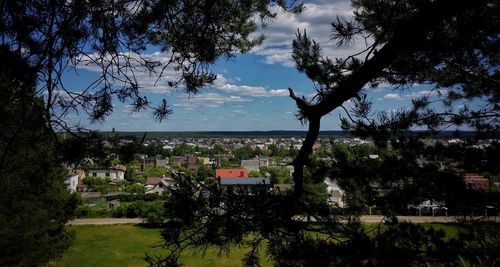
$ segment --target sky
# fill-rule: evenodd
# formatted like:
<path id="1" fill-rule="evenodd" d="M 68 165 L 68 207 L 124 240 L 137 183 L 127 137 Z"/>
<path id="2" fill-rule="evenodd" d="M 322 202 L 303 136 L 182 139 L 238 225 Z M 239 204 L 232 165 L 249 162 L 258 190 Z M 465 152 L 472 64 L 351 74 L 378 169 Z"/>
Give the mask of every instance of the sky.
<path id="1" fill-rule="evenodd" d="M 92 124 L 85 114 L 70 114 L 65 119 L 71 123 L 78 123 L 89 129 L 107 131 L 113 128 L 118 131 L 258 131 L 281 130 L 307 130 L 307 126 L 301 124 L 295 116 L 297 110 L 294 102 L 288 95 L 288 87 L 292 88 L 299 95 L 303 95 L 309 98 L 314 94 L 314 85 L 304 74 L 297 71 L 291 57 L 291 44 L 297 31 L 307 30 L 307 34 L 321 44 L 323 53 L 331 58 L 348 56 L 362 50 L 365 45 L 364 41 L 358 41 L 347 47 L 338 47 L 330 39 L 331 28 L 330 24 L 337 15 L 348 17 L 353 15 L 350 1 L 339 0 L 337 1 L 306 1 L 304 12 L 297 15 L 279 12 L 276 19 L 268 22 L 265 27 L 259 29 L 258 34 L 264 34 L 266 38 L 262 44 L 244 55 L 238 54 L 235 58 L 219 60 L 212 68 L 218 77 L 213 86 L 203 89 L 199 94 L 190 96 L 178 91 L 171 91 L 165 85 L 166 81 L 158 81 L 147 73 L 139 74 L 137 78 L 141 86 L 141 92 L 154 102 L 166 98 L 173 111 L 172 115 L 160 123 L 154 119 L 151 112 L 131 113 L 129 105 L 115 101 L 114 111 L 105 121 Z M 430 87 L 417 85 L 410 91 L 398 91 L 386 86 L 368 90 L 368 98 L 373 100 L 374 110 L 391 111 L 408 107 L 414 98 L 428 94 L 437 94 Z M 66 86 L 74 91 L 81 91 L 97 76 L 99 69 L 95 66 L 83 64 L 77 67 L 77 72 L 67 73 L 65 77 Z M 340 130 L 339 115 L 345 115 L 339 109 L 322 118 L 321 130 Z M 151 57 L 165 57 L 160 52 L 149 51 Z M 343 104 L 347 108 L 352 104 L 348 102 Z"/>

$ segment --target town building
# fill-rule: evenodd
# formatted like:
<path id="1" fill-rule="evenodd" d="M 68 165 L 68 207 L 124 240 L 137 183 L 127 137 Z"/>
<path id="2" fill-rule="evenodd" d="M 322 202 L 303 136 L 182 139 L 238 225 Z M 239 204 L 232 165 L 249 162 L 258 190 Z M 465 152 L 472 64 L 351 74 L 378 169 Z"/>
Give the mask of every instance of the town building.
<path id="1" fill-rule="evenodd" d="M 220 169 L 216 169 L 216 175 L 215 173 L 216 178 L 220 179 L 220 178 L 224 179 L 229 178 L 248 178 L 248 170 L 243 168 L 241 169 L 222 169 L 218 168 Z"/>
<path id="2" fill-rule="evenodd" d="M 118 165 L 110 169 L 93 169 L 88 171 L 89 178 L 90 177 L 97 177 L 105 179 L 109 179 L 113 181 L 122 181 L 125 179 L 125 175 L 126 167 L 122 165 Z"/>

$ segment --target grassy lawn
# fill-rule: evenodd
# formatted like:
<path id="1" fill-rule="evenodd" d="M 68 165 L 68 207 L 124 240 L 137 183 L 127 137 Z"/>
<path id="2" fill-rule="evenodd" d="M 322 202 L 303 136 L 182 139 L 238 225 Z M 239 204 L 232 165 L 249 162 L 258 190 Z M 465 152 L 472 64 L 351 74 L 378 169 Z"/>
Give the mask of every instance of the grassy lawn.
<path id="1" fill-rule="evenodd" d="M 70 226 L 69 229 L 76 231 L 76 238 L 71 247 L 67 250 L 62 259 L 55 263 L 54 266 L 59 267 L 69 266 L 74 267 L 83 266 L 87 267 L 98 266 L 104 266 L 108 267 L 117 266 L 146 266 L 144 259 L 145 252 L 152 255 L 159 255 L 163 252 L 161 248 L 152 248 L 152 246 L 160 244 L 160 236 L 159 229 L 155 229 L 147 228 L 135 225 L 84 225 L 80 226 Z M 208 250 L 204 258 L 201 254 L 194 255 L 187 253 L 183 255 L 182 259 L 185 266 L 241 266 L 241 260 L 245 251 L 243 248 L 234 247 L 229 256 L 223 255 L 219 257 L 218 249 Z M 436 224 L 424 224 L 425 229 L 432 226 L 437 230 L 444 230 L 447 237 L 456 236 L 458 228 L 452 225 Z M 262 266 L 272 266 L 270 262 L 266 262 L 263 258 Z M 366 225 L 367 228 L 375 227 L 372 225 Z"/>
<path id="2" fill-rule="evenodd" d="M 72 246 L 67 250 L 62 259 L 54 265 L 58 267 L 99 266 L 113 267 L 111 266 L 146 266 L 144 259 L 144 252 L 155 255 L 162 253 L 160 248 L 150 247 L 159 244 L 160 240 L 159 229 L 153 229 L 132 225 L 86 225 L 84 226 L 72 226 L 67 228 L 76 232 L 76 238 Z M 234 248 L 229 256 L 223 255 L 219 258 L 217 250 L 207 251 L 205 257 L 198 255 L 185 254 L 182 259 L 186 266 L 241 266 L 241 258 L 243 257 L 244 249 Z M 266 262 L 262 262 L 264 266 L 271 266 L 271 264 Z"/>

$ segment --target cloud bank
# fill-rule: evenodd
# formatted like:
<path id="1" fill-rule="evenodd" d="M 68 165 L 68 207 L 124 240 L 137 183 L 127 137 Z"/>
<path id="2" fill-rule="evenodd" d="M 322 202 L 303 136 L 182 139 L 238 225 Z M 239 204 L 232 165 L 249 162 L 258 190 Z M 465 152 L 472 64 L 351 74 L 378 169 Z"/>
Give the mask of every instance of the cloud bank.
<path id="1" fill-rule="evenodd" d="M 331 58 L 340 57 L 344 58 L 363 50 L 366 47 L 364 42 L 358 41 L 348 46 L 338 47 L 334 41 L 331 41 L 331 23 L 339 16 L 347 18 L 353 17 L 353 9 L 350 1 L 341 0 L 343 1 L 313 1 L 306 3 L 304 11 L 300 14 L 296 15 L 284 12 L 278 9 L 274 10 L 278 14 L 276 19 L 266 24 L 258 34 L 264 34 L 266 38 L 262 45 L 253 49 L 251 53 L 264 57 L 263 63 L 268 64 L 279 64 L 289 67 L 293 67 L 294 63 L 291 56 L 291 44 L 297 33 L 306 30 L 307 34 L 321 45 L 324 55 Z"/>

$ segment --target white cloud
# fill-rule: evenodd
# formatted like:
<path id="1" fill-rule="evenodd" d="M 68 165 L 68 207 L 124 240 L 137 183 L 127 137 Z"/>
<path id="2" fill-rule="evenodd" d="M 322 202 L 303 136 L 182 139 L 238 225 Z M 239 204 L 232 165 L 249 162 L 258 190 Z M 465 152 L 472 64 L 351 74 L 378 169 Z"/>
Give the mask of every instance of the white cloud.
<path id="1" fill-rule="evenodd" d="M 59 90 L 55 90 L 53 91 L 52 92 L 52 101 L 57 100 L 71 101 L 75 98 L 79 97 L 82 93 L 81 91 L 76 91 L 72 92 L 72 91 Z M 41 93 L 45 101 L 47 101 L 48 96 L 49 94 L 47 90 L 45 88 Z"/>
<path id="2" fill-rule="evenodd" d="M 243 95 L 257 97 L 282 96 L 287 96 L 288 94 L 288 90 L 284 89 L 267 89 L 263 87 L 257 86 L 238 85 L 230 84 L 225 84 L 219 87 L 215 87 L 218 89 L 228 93 L 237 93 Z"/>
<path id="3" fill-rule="evenodd" d="M 257 55 L 264 56 L 264 63 L 272 65 L 273 64 L 279 64 L 283 65 L 287 67 L 291 67 L 295 66 L 295 64 L 292 59 L 291 54 L 291 50 L 289 47 L 283 48 L 268 48 L 264 47 L 262 48 L 258 48 L 253 51 L 253 53 Z"/>
<path id="4" fill-rule="evenodd" d="M 448 90 L 444 89 L 436 89 L 434 90 L 423 90 L 418 92 L 414 92 L 406 95 L 404 96 L 412 99 L 424 97 L 442 96 L 446 96 L 448 94 Z"/>
<path id="5" fill-rule="evenodd" d="M 398 94 L 392 93 L 388 93 L 390 94 L 387 94 L 381 99 L 386 100 L 403 100 L 403 98 Z"/>
<path id="6" fill-rule="evenodd" d="M 260 86 L 237 85 L 226 82 L 228 81 L 222 75 L 218 75 L 217 79 L 214 83 L 214 88 L 230 94 L 239 94 L 245 96 L 260 97 L 283 96 L 288 96 L 289 94 L 288 89 L 270 89 Z"/>
<path id="7" fill-rule="evenodd" d="M 255 48 L 250 52 L 254 54 L 264 56 L 264 63 L 269 64 L 280 64 L 290 67 L 295 66 L 291 57 L 291 44 L 298 30 L 302 33 L 305 29 L 308 35 L 320 44 L 325 55 L 331 58 L 340 57 L 346 57 L 363 50 L 365 46 L 364 40 L 356 42 L 346 47 L 337 47 L 335 42 L 331 40 L 331 27 L 330 23 L 336 19 L 337 15 L 347 18 L 353 17 L 353 9 L 350 1 L 343 0 L 341 1 L 313 1 L 313 3 L 306 3 L 304 11 L 300 14 L 295 15 L 278 10 L 275 10 L 278 14 L 276 19 L 271 21 L 260 31 L 266 38 L 262 45 Z"/>
<path id="8" fill-rule="evenodd" d="M 234 103 L 251 102 L 251 100 L 244 98 L 232 96 L 227 96 L 216 93 L 201 93 L 193 97 L 189 97 L 185 95 L 178 96 L 174 105 L 174 107 L 179 107 L 184 109 L 191 110 L 201 107 L 212 107 L 216 108 L 229 103 Z"/>

